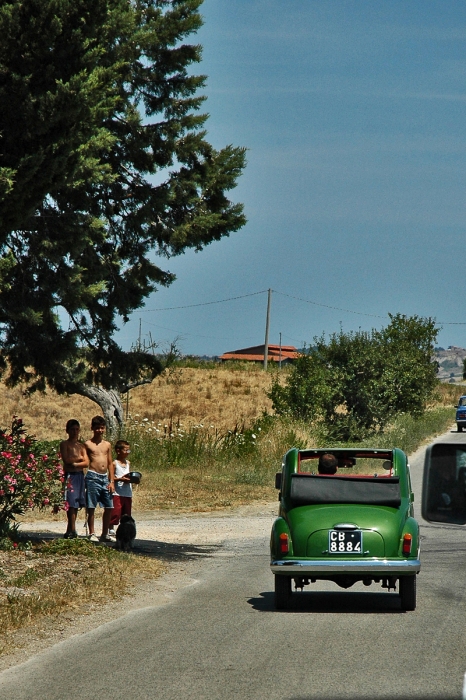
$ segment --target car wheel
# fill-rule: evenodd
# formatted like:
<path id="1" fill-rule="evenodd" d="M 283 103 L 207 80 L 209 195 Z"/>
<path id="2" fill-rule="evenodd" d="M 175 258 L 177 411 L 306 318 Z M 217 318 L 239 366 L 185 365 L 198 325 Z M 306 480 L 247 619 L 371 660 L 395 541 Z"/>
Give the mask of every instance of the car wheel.
<path id="1" fill-rule="evenodd" d="M 463 426 L 457 425 L 457 432 L 462 432 L 463 430 Z"/>
<path id="2" fill-rule="evenodd" d="M 416 575 L 406 576 L 400 577 L 399 582 L 399 591 L 401 599 L 401 606 L 404 611 L 414 611 L 416 607 Z"/>
<path id="3" fill-rule="evenodd" d="M 287 576 L 279 575 L 274 575 L 275 583 L 275 608 L 278 610 L 282 610 L 287 608 L 291 598 L 291 585 L 292 581 L 291 577 Z"/>

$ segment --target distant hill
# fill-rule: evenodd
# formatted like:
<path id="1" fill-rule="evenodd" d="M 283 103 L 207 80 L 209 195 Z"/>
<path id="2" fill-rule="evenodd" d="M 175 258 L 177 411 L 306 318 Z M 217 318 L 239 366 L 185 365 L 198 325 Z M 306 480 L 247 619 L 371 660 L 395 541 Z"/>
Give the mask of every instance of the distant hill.
<path id="1" fill-rule="evenodd" d="M 463 361 L 466 357 L 466 349 L 456 346 L 449 346 L 446 350 L 440 347 L 435 349 L 435 357 L 439 365 L 438 378 L 442 381 L 449 381 L 453 380 L 456 382 L 463 381 Z"/>

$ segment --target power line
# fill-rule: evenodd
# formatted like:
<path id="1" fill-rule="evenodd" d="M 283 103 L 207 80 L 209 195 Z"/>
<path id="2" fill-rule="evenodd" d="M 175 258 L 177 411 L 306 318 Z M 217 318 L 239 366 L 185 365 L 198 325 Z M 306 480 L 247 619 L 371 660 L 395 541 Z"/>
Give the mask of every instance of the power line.
<path id="1" fill-rule="evenodd" d="M 176 330 L 171 328 L 165 327 L 146 321 L 143 322 L 148 325 L 175 333 L 181 336 L 185 336 L 202 338 L 216 340 L 225 340 L 236 341 L 237 337 L 221 337 L 204 335 L 186 332 Z M 254 340 L 253 336 L 247 336 L 247 339 Z"/>
<path id="2" fill-rule="evenodd" d="M 223 303 L 239 299 L 250 297 L 257 295 L 268 293 L 268 290 L 264 290 L 257 292 L 234 297 L 220 300 L 188 305 L 172 307 L 167 307 L 155 309 L 141 309 L 140 312 L 154 312 L 172 310 L 191 308 L 204 306 Z"/>
<path id="3" fill-rule="evenodd" d="M 383 316 L 362 312 L 354 311 L 333 306 L 328 305 L 305 299 L 288 294 L 280 292 L 276 290 L 271 290 L 279 295 L 302 301 L 310 304 L 322 307 L 354 314 L 372 317 L 379 318 L 387 318 L 387 315 Z"/>
<path id="4" fill-rule="evenodd" d="M 140 309 L 139 313 L 153 313 L 163 311 L 185 309 L 225 303 L 236 300 L 268 293 L 268 290 L 261 290 L 261 291 L 233 297 L 201 303 L 186 305 L 171 307 L 164 307 L 156 309 Z M 334 306 L 295 296 L 272 289 L 272 291 L 278 295 L 301 301 L 308 304 L 352 314 L 374 318 L 384 319 L 388 318 L 388 314 L 384 315 L 372 314 L 365 312 L 356 311 Z M 466 322 L 452 322 L 436 321 L 436 325 L 466 325 Z"/>

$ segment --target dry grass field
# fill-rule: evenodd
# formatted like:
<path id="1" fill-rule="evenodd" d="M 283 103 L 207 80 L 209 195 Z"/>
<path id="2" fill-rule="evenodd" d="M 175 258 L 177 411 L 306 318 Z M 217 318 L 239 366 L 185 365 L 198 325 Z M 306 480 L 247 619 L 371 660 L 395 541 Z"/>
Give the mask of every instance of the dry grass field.
<path id="1" fill-rule="evenodd" d="M 123 396 L 123 406 L 126 413 L 141 420 L 145 418 L 156 423 L 169 424 L 182 424 L 186 427 L 197 425 L 213 426 L 221 433 L 235 428 L 248 427 L 265 411 L 271 412 L 272 404 L 267 394 L 277 370 L 273 368 L 272 372 L 264 372 L 260 366 L 243 364 L 234 368 L 223 365 L 213 368 L 189 368 L 177 367 L 160 375 L 149 385 L 139 387 L 129 392 L 129 397 Z M 91 417 L 101 412 L 97 404 L 81 396 L 60 396 L 50 390 L 45 394 L 37 393 L 29 397 L 25 396 L 21 387 L 10 389 L 0 382 L 0 427 L 10 426 L 13 415 L 18 415 L 23 419 L 29 432 L 41 440 L 65 439 L 66 435 L 64 429 L 67 420 L 72 417 L 80 420 L 83 438 L 89 437 Z M 442 382 L 434 404 L 446 406 L 455 404 L 459 395 L 466 391 L 466 387 Z M 281 371 L 281 377 L 286 377 L 287 368 Z"/>
<path id="2" fill-rule="evenodd" d="M 213 369 L 176 368 L 155 379 L 152 384 L 139 387 L 130 392 L 129 401 L 123 396 L 124 409 L 132 416 L 145 417 L 158 423 L 182 423 L 187 426 L 198 424 L 213 425 L 221 432 L 250 424 L 265 410 L 271 411 L 271 401 L 265 396 L 271 385 L 272 375 L 263 371 L 260 367 L 251 365 L 241 369 L 232 369 L 221 366 Z M 78 396 L 59 396 L 50 390 L 45 394 L 37 393 L 29 397 L 24 396 L 21 387 L 10 389 L 0 382 L 0 428 L 11 424 L 12 415 L 17 415 L 22 418 L 29 432 L 41 440 L 62 439 L 66 437 L 64 427 L 68 418 L 76 418 L 81 422 L 83 438 L 89 437 L 91 417 L 101 412 L 98 406 L 88 399 Z"/>

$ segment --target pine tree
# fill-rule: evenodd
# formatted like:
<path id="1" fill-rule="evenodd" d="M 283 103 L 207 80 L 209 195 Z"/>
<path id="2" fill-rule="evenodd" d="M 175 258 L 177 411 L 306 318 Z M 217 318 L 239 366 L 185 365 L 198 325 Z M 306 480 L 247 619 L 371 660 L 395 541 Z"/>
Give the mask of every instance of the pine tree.
<path id="1" fill-rule="evenodd" d="M 227 197 L 245 166 L 245 150 L 231 145 L 217 152 L 206 139 L 206 115 L 198 112 L 205 98 L 200 92 L 206 77 L 191 74 L 190 67 L 201 60 L 201 47 L 183 40 L 201 27 L 200 0 L 12 0 L 0 6 L 0 325 L 1 368 L 10 386 L 24 381 L 31 391 L 49 386 L 63 393 L 80 393 L 99 403 L 108 420 L 122 420 L 120 394 L 139 383 L 151 381 L 163 368 L 159 358 L 141 349 L 125 353 L 112 338 L 116 330 L 156 287 L 170 285 L 175 277 L 154 262 L 155 256 L 169 258 L 193 247 L 196 251 L 240 228 L 245 222 L 242 205 L 231 203 Z"/>

